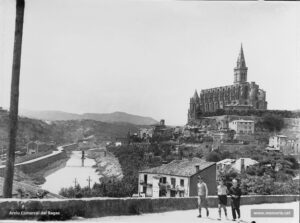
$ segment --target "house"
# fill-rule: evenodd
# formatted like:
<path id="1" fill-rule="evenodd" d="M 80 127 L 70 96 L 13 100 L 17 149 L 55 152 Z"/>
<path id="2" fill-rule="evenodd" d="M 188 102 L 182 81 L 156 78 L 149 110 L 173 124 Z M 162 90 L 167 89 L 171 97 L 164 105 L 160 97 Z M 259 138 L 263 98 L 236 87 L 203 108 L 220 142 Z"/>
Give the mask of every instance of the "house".
<path id="1" fill-rule="evenodd" d="M 232 168 L 232 165 L 235 161 L 235 159 L 231 159 L 227 158 L 228 159 L 224 159 L 218 162 L 217 163 L 217 170 L 220 171 L 227 171 Z"/>
<path id="2" fill-rule="evenodd" d="M 122 142 L 115 142 L 115 146 L 118 147 L 122 146 Z"/>
<path id="3" fill-rule="evenodd" d="M 38 142 L 36 141 L 31 141 L 26 144 L 27 150 L 27 154 L 33 154 L 38 153 Z"/>
<path id="4" fill-rule="evenodd" d="M 238 173 L 240 173 L 245 170 L 247 169 L 247 167 L 254 165 L 259 163 L 259 162 L 250 158 L 240 158 L 236 160 L 232 166 L 234 170 L 235 169 Z"/>
<path id="5" fill-rule="evenodd" d="M 146 139 L 152 138 L 154 130 L 153 128 L 140 128 L 138 131 L 138 137 L 141 139 L 147 140 Z"/>
<path id="6" fill-rule="evenodd" d="M 254 126 L 254 121 L 250 120 L 245 120 L 239 119 L 241 120 L 234 120 L 230 122 L 229 123 L 229 129 L 233 130 L 238 134 L 254 134 L 254 130 L 255 124 Z"/>
<path id="7" fill-rule="evenodd" d="M 77 142 L 79 149 L 90 149 L 95 147 L 96 145 L 95 146 L 96 141 L 96 137 L 94 135 L 90 135 L 90 136 L 77 140 Z"/>
<path id="8" fill-rule="evenodd" d="M 297 140 L 288 138 L 287 136 L 283 135 L 274 135 L 276 136 L 271 136 L 269 139 L 269 143 L 266 149 L 268 151 L 274 151 L 281 152 L 287 155 L 292 154 L 297 154 L 298 146 Z"/>
<path id="9" fill-rule="evenodd" d="M 140 193 L 144 193 L 148 197 L 160 197 L 164 196 L 169 197 L 182 197 L 197 196 L 197 178 L 199 175 L 203 178 L 206 183 L 209 190 L 208 195 L 216 195 L 216 163 L 212 162 L 208 162 L 202 159 L 200 159 L 195 157 L 191 159 L 176 160 L 164 165 L 140 171 L 139 170 L 138 191 Z"/>
<path id="10" fill-rule="evenodd" d="M 231 168 L 239 173 L 247 169 L 247 167 L 257 164 L 259 163 L 257 161 L 250 158 L 240 158 L 238 159 L 225 159 L 218 162 L 217 163 L 217 170 L 220 171 L 229 171 Z"/>

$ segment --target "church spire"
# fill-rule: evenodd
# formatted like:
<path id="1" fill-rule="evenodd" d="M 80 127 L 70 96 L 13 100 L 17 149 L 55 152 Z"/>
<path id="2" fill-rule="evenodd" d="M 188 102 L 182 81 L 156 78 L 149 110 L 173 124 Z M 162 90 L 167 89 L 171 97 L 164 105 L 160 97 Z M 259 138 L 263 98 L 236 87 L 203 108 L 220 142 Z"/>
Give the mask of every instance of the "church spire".
<path id="1" fill-rule="evenodd" d="M 241 43 L 241 46 L 239 54 L 237 61 L 237 64 L 235 68 L 234 69 L 234 84 L 238 84 L 247 82 L 247 73 L 248 67 L 247 69 L 244 56 L 243 47 Z"/>
<path id="2" fill-rule="evenodd" d="M 241 43 L 241 46 L 239 54 L 237 61 L 237 68 L 245 68 L 246 66 L 244 55 L 243 51 L 243 47 Z"/>
<path id="3" fill-rule="evenodd" d="M 193 97 L 193 98 L 197 100 L 199 99 L 199 97 L 196 89 Z"/>

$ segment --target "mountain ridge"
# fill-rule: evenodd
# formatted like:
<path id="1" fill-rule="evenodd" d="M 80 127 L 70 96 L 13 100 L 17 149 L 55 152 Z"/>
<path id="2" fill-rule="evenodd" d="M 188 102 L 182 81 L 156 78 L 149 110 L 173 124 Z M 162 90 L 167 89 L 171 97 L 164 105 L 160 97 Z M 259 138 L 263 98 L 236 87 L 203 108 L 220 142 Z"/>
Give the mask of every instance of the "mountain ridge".
<path id="1" fill-rule="evenodd" d="M 134 124 L 137 125 L 149 125 L 154 124 L 159 122 L 150 117 L 141 116 L 118 111 L 110 113 L 86 113 L 80 114 L 54 110 L 37 111 L 31 110 L 27 110 L 23 109 L 25 110 L 20 110 L 20 116 L 37 119 L 43 120 L 54 121 L 80 120 L 82 120 L 86 119 L 104 122 L 113 123 L 121 122 Z"/>

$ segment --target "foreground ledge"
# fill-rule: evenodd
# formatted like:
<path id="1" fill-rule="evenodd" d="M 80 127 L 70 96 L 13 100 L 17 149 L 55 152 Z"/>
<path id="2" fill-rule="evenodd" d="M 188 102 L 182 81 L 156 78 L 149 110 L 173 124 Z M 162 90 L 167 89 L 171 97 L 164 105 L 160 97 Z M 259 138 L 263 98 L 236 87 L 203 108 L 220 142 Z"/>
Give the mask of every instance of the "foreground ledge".
<path id="1" fill-rule="evenodd" d="M 152 213 L 179 210 L 197 209 L 197 197 L 188 197 L 186 198 L 91 198 L 69 199 L 0 199 L 0 219 L 26 219 L 49 220 L 65 220 L 77 216 L 88 218 L 108 216 L 129 215 L 144 213 Z M 246 205 L 268 203 L 282 203 L 299 201 L 299 195 L 252 195 L 250 196 L 242 196 L 241 201 L 241 205 Z M 217 196 L 208 196 L 208 205 L 211 207 L 217 207 L 218 203 Z"/>

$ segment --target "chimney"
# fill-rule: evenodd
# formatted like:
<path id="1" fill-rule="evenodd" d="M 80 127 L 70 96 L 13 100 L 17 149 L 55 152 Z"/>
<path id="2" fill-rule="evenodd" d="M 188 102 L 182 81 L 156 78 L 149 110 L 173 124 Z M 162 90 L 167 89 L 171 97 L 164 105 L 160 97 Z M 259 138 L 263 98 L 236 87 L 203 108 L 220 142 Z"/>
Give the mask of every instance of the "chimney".
<path id="1" fill-rule="evenodd" d="M 200 171 L 199 165 L 197 165 L 195 166 L 196 170 L 196 173 Z"/>
<path id="2" fill-rule="evenodd" d="M 245 169 L 244 159 L 242 157 L 241 159 L 241 173 L 244 173 Z"/>
<path id="3" fill-rule="evenodd" d="M 163 126 L 165 125 L 165 120 L 163 119 L 160 120 L 160 125 Z"/>

